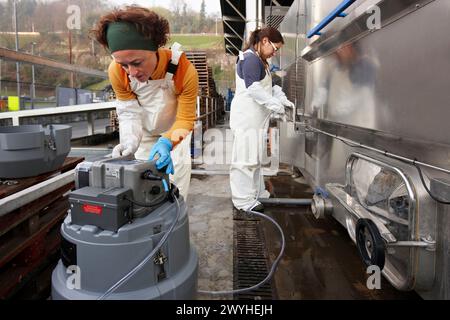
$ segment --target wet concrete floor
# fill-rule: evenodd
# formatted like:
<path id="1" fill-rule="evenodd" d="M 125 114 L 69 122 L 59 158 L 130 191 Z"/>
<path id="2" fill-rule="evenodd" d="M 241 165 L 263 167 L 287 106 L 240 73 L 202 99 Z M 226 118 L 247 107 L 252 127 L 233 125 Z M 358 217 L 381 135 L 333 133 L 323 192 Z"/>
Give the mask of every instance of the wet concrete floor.
<path id="1" fill-rule="evenodd" d="M 265 212 L 275 219 L 282 227 L 286 240 L 286 247 L 284 256 L 279 265 L 274 278 L 274 282 L 278 299 L 337 299 L 376 300 L 421 299 L 415 292 L 400 292 L 393 287 L 381 276 L 381 289 L 368 290 L 366 283 L 369 276 L 360 258 L 356 247 L 344 227 L 331 217 L 317 220 L 312 214 L 309 206 L 302 207 L 286 206 L 271 206 L 265 205 Z M 302 178 L 293 179 L 290 175 L 266 178 L 266 186 L 271 193 L 273 197 L 312 198 L 312 191 Z M 262 222 L 267 248 L 271 262 L 275 259 L 278 254 L 281 245 L 278 230 L 269 222 Z"/>
<path id="2" fill-rule="evenodd" d="M 188 202 L 190 234 L 191 243 L 197 250 L 199 258 L 198 287 L 200 291 L 224 291 L 233 289 L 233 218 L 232 213 L 233 209 L 231 200 L 228 180 L 228 176 L 213 176 L 193 175 L 191 181 L 187 203 Z M 215 295 L 200 293 L 197 298 L 201 300 L 208 299 L 232 299 L 232 295 Z"/>

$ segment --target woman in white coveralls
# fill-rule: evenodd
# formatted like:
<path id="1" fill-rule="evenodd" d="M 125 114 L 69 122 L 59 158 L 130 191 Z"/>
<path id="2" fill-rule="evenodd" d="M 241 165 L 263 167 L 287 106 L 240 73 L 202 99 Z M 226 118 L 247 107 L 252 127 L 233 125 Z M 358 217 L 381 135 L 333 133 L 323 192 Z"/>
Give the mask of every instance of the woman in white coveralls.
<path id="1" fill-rule="evenodd" d="M 240 53 L 236 68 L 236 89 L 234 98 L 231 103 L 230 120 L 230 127 L 234 135 L 232 158 L 230 173 L 230 181 L 233 205 L 237 209 L 245 211 L 249 210 L 263 212 L 265 207 L 255 197 L 267 198 L 271 195 L 265 189 L 264 182 L 260 168 L 262 153 L 263 138 L 268 127 L 268 117 L 272 114 L 279 116 L 285 115 L 285 107 L 294 107 L 293 103 L 288 100 L 279 86 L 273 86 L 269 66 L 268 59 L 275 55 L 285 42 L 279 31 L 270 27 L 261 29 L 255 30 L 251 35 L 246 49 Z"/>

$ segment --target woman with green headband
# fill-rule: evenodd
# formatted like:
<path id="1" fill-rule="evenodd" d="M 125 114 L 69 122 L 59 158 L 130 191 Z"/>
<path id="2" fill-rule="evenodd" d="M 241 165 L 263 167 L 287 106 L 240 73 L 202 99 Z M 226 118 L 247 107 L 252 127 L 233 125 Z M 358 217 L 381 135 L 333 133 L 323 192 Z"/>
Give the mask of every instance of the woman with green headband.
<path id="1" fill-rule="evenodd" d="M 172 174 L 171 178 L 185 199 L 188 193 L 191 171 L 190 140 L 196 114 L 196 105 L 198 90 L 198 76 L 195 68 L 180 50 L 180 44 L 174 44 L 171 49 L 162 48 L 168 42 L 169 28 L 168 21 L 151 10 L 134 6 L 129 6 L 122 9 L 117 9 L 101 17 L 96 26 L 92 31 L 97 41 L 109 51 L 113 58 L 108 71 L 110 80 L 117 98 L 117 112 L 119 121 L 120 143 L 113 149 L 113 157 L 135 154 L 136 159 L 149 160 L 157 158 L 156 167 Z"/>

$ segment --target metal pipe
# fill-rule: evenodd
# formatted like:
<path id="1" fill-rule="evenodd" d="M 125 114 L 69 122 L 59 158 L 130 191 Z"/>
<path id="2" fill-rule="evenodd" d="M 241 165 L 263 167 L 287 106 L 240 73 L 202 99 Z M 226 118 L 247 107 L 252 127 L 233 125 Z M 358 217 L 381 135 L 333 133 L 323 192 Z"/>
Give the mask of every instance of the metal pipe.
<path id="1" fill-rule="evenodd" d="M 197 101 L 196 108 L 197 118 L 200 117 L 201 112 L 200 109 L 200 96 L 197 96 Z"/>
<path id="2" fill-rule="evenodd" d="M 18 1 L 14 0 L 13 5 L 13 14 L 15 33 L 15 51 L 18 52 L 19 48 L 18 26 L 17 15 L 17 2 Z M 17 91 L 17 95 L 20 100 L 20 66 L 19 62 L 16 62 L 16 71 Z M 19 104 L 19 109 L 20 107 L 20 102 Z"/>
<path id="3" fill-rule="evenodd" d="M 34 117 L 50 115 L 62 114 L 79 113 L 104 110 L 111 110 L 115 109 L 116 102 L 115 101 L 111 102 L 96 103 L 81 105 L 67 106 L 55 108 L 51 108 L 28 110 L 17 111 L 11 112 L 0 112 L 0 119 L 12 119 L 13 125 L 19 125 L 21 118 Z"/>
<path id="4" fill-rule="evenodd" d="M 105 72 L 84 67 L 76 65 L 66 63 L 53 60 L 39 56 L 35 56 L 22 52 L 18 52 L 14 50 L 4 48 L 0 48 L 0 58 L 7 60 L 16 61 L 48 67 L 66 71 L 74 72 L 92 76 L 104 78 L 108 78 L 108 74 Z"/>
<path id="5" fill-rule="evenodd" d="M 192 169 L 191 172 L 192 175 L 229 175 L 230 172 L 227 170 L 208 170 L 196 169 Z"/>
<path id="6" fill-rule="evenodd" d="M 259 201 L 263 204 L 268 204 L 287 205 L 311 205 L 312 199 L 291 198 L 259 198 L 258 201 Z"/>
<path id="7" fill-rule="evenodd" d="M 33 63 L 32 65 L 32 78 L 31 95 L 31 108 L 34 109 L 35 91 L 35 67 Z M 36 44 L 35 42 L 31 42 L 31 53 L 34 57 L 34 47 Z"/>
<path id="8" fill-rule="evenodd" d="M 246 35 L 246 42 L 249 38 L 252 31 L 253 32 L 258 26 L 258 9 L 261 1 L 259 0 L 246 0 L 246 25 L 245 29 Z"/>
<path id="9" fill-rule="evenodd" d="M 370 150 L 388 157 L 394 158 L 401 161 L 409 163 L 413 165 L 415 164 L 435 170 L 446 173 L 446 174 L 450 174 L 450 170 L 449 170 L 429 164 L 408 158 L 398 155 L 385 151 L 359 143 L 349 139 L 333 134 L 329 133 L 313 127 L 306 125 L 306 129 L 323 134 L 342 141 L 354 146 L 355 147 L 360 147 L 365 149 Z"/>
<path id="10" fill-rule="evenodd" d="M 3 60 L 1 58 L 0 60 L 0 97 L 2 94 L 1 95 L 2 88 L 2 64 Z"/>
<path id="11" fill-rule="evenodd" d="M 321 35 L 320 31 L 338 17 L 344 17 L 348 15 L 343 12 L 345 10 L 353 4 L 356 0 L 345 0 L 337 7 L 315 27 L 307 33 L 307 38 L 311 38 L 315 35 Z"/>
<path id="12" fill-rule="evenodd" d="M 264 24 L 264 18 L 263 20 L 264 15 L 263 11 L 265 7 L 263 1 L 258 1 L 257 6 L 257 16 L 256 27 L 258 28 L 262 28 Z"/>
<path id="13" fill-rule="evenodd" d="M 396 241 L 398 242 L 388 243 L 387 246 L 390 247 L 414 247 L 425 248 L 434 247 L 435 245 L 421 241 Z"/>

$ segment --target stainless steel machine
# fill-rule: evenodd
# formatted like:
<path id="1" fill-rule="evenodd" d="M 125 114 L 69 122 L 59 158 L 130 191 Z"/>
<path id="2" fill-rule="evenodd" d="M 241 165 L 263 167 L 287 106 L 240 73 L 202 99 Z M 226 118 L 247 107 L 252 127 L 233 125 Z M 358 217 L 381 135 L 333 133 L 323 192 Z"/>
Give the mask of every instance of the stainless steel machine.
<path id="1" fill-rule="evenodd" d="M 198 257 L 194 247 L 190 244 L 188 216 L 186 204 L 174 185 L 170 185 L 168 175 L 162 173 L 156 169 L 155 162 L 148 162 L 125 158 L 107 159 L 91 162 L 83 162 L 77 166 L 75 175 L 76 189 L 69 194 L 70 212 L 61 227 L 62 240 L 61 259 L 52 274 L 52 296 L 53 300 L 66 299 L 131 299 L 135 300 L 164 299 L 195 299 L 197 291 L 197 279 Z"/>
<path id="2" fill-rule="evenodd" d="M 450 220 L 449 215 L 450 187 L 450 128 L 447 123 L 450 116 L 449 100 L 450 48 L 445 30 L 450 30 L 450 0 L 295 0 L 280 27 L 286 41 L 278 62 L 286 73 L 283 79 L 283 88 L 297 108 L 295 121 L 280 125 L 280 159 L 299 168 L 315 191 L 313 211 L 318 218 L 330 214 L 347 229 L 366 264 L 379 266 L 387 280 L 399 290 L 415 290 L 426 299 L 450 299 Z"/>

